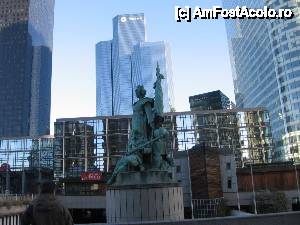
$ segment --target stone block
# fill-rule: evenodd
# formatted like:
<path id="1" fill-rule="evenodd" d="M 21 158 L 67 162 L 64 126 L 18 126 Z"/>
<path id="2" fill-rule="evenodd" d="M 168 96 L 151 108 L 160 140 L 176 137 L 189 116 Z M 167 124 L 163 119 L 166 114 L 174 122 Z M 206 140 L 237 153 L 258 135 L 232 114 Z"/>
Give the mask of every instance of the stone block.
<path id="1" fill-rule="evenodd" d="M 117 180 L 116 184 L 109 187 L 107 191 L 107 201 L 111 201 L 107 205 L 107 219 L 108 223 L 117 223 L 115 224 L 132 222 L 157 221 L 183 220 L 184 218 L 183 202 L 182 187 L 177 183 L 170 179 L 167 173 L 163 172 L 159 173 L 158 171 L 142 172 L 144 173 L 135 172 L 136 174 L 132 172 L 128 173 L 129 179 L 124 172 Z M 147 182 L 152 179 L 152 183 Z M 130 177 L 132 182 L 129 183 Z M 147 179 L 148 174 L 150 178 Z"/>

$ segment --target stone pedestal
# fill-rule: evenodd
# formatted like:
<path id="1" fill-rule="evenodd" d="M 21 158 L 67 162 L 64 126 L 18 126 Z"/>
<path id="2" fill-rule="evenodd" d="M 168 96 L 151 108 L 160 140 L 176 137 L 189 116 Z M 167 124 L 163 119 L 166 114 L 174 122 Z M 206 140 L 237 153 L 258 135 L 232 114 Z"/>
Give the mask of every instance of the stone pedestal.
<path id="1" fill-rule="evenodd" d="M 176 221 L 184 219 L 184 212 L 182 186 L 181 188 L 178 183 L 173 181 L 169 176 L 167 172 L 161 171 L 148 171 L 144 172 L 132 172 L 120 173 L 117 177 L 115 184 L 109 187 L 106 193 L 106 199 L 107 207 L 106 205 L 107 223 L 111 224 L 118 223 L 150 221 Z"/>

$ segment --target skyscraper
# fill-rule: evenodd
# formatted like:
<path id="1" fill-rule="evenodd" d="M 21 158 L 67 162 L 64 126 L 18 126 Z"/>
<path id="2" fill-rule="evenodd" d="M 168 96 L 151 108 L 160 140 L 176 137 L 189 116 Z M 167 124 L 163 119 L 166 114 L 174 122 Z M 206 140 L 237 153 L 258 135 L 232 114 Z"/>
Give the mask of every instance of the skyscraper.
<path id="1" fill-rule="evenodd" d="M 162 71 L 166 78 L 163 85 L 166 97 L 166 99 L 170 99 L 165 105 L 165 110 L 168 112 L 173 100 L 172 85 L 172 76 L 171 63 L 169 55 L 169 46 L 164 42 L 150 43 L 146 42 L 145 20 L 144 13 L 140 14 L 131 14 L 119 15 L 113 18 L 113 39 L 110 41 L 102 41 L 96 44 L 96 68 L 97 92 L 96 101 L 97 115 L 124 115 L 132 113 L 132 104 L 135 99 L 134 89 L 139 84 L 144 84 L 148 96 L 153 96 L 152 85 L 150 84 L 155 76 L 155 69 L 158 62 Z M 141 54 L 147 58 L 140 59 Z M 146 61 L 151 63 L 145 65 Z"/>
<path id="2" fill-rule="evenodd" d="M 174 99 L 172 75 L 172 69 L 170 47 L 168 43 L 164 41 L 158 42 L 141 42 L 134 46 L 132 57 L 132 81 L 133 89 L 134 91 L 137 85 L 144 85 L 148 96 L 154 97 L 155 93 L 153 87 L 153 85 L 156 80 L 156 70 L 157 64 L 159 65 L 161 74 L 162 74 L 166 77 L 162 81 L 162 85 L 164 92 L 164 97 L 163 101 L 164 105 L 164 111 L 169 112 L 173 109 L 171 109 L 174 105 L 173 99 Z M 133 97 L 134 103 L 137 99 L 134 94 Z"/>
<path id="3" fill-rule="evenodd" d="M 274 1 L 260 0 L 256 1 L 244 0 L 224 1 L 223 4 L 227 8 L 234 8 L 238 5 L 253 8 L 263 8 L 265 5 L 272 9 L 288 8 L 292 9 L 295 15 L 293 19 L 260 20 L 240 19 L 226 21 L 227 34 L 233 74 L 237 107 L 244 108 L 261 106 L 265 107 L 269 110 L 271 126 L 276 149 L 273 155 L 273 160 L 278 160 L 299 159 L 300 153 L 300 81 L 300 22 L 299 9 L 300 3 L 295 0 L 280 0 Z"/>
<path id="4" fill-rule="evenodd" d="M 145 34 L 145 23 L 144 14 L 129 14 L 124 15 L 119 15 L 113 18 L 113 38 L 112 42 L 113 70 L 113 94 L 114 114 L 118 115 L 125 114 L 131 114 L 132 92 L 132 76 L 131 69 L 132 65 L 131 60 L 131 55 L 134 45 L 146 39 Z"/>
<path id="5" fill-rule="evenodd" d="M 97 73 L 96 80 L 96 100 L 97 104 L 96 109 L 97 110 L 96 115 L 114 115 L 113 110 L 113 92 L 112 73 L 113 69 L 112 64 L 112 41 L 103 41 L 96 44 L 96 75 Z"/>
<path id="6" fill-rule="evenodd" d="M 0 136 L 4 137 L 21 136 L 31 136 L 47 134 L 50 132 L 50 116 L 51 94 L 52 53 L 53 37 L 54 11 L 54 0 L 11 0 L 7 1 L 0 1 Z"/>

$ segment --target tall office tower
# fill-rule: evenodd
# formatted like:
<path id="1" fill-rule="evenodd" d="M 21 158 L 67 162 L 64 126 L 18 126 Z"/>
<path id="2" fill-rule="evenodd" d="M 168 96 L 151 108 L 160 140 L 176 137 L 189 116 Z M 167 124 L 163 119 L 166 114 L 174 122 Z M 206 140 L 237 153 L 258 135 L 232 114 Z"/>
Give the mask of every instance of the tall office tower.
<path id="1" fill-rule="evenodd" d="M 156 80 L 156 68 L 158 63 L 160 69 L 160 73 L 166 77 L 162 81 L 162 87 L 165 92 L 163 97 L 164 109 L 165 112 L 170 112 L 174 104 L 173 99 L 174 99 L 172 75 L 172 69 L 170 49 L 168 42 L 161 41 L 159 42 L 142 42 L 134 46 L 132 57 L 132 79 L 133 89 L 134 91 L 137 85 L 144 85 L 147 92 L 147 96 L 152 97 L 156 96 L 153 85 Z M 137 100 L 136 96 L 132 95 L 135 102 Z"/>
<path id="2" fill-rule="evenodd" d="M 233 75 L 236 100 L 237 107 L 244 108 L 262 106 L 267 108 L 270 114 L 270 118 L 273 136 L 275 143 L 275 150 L 273 156 L 274 161 L 293 159 L 299 160 L 300 152 L 300 76 L 300 20 L 299 11 L 300 3 L 296 0 L 259 0 L 255 1 L 247 0 L 239 0 L 227 1 L 223 0 L 223 5 L 227 8 L 235 8 L 237 5 L 252 8 L 263 8 L 265 5 L 272 9 L 288 8 L 293 10 L 294 14 L 294 18 L 290 19 L 263 20 L 257 19 L 245 19 L 227 20 L 226 25 Z"/>
<path id="3" fill-rule="evenodd" d="M 125 15 L 119 15 L 113 18 L 113 36 L 112 44 L 113 75 L 113 95 L 114 113 L 115 115 L 128 114 L 132 114 L 132 107 L 131 109 L 132 101 L 132 73 L 131 66 L 132 68 L 131 56 L 134 44 L 145 41 L 145 21 L 144 14 L 133 14 Z"/>
<path id="4" fill-rule="evenodd" d="M 166 77 L 164 88 L 164 92 L 173 96 L 172 87 L 172 77 L 171 62 L 169 56 L 169 47 L 163 42 L 147 43 L 145 35 L 145 19 L 144 14 L 131 14 L 119 15 L 113 18 L 113 39 L 110 41 L 102 41 L 96 44 L 96 71 L 97 81 L 96 88 L 97 92 L 96 101 L 97 115 L 105 116 L 110 115 L 124 115 L 132 113 L 132 104 L 135 99 L 135 87 L 139 84 L 143 84 L 147 90 L 147 95 L 150 96 L 153 94 L 153 88 L 150 88 L 150 83 L 155 76 L 155 69 L 158 61 L 161 67 L 161 71 Z M 166 102 L 165 108 L 168 112 L 170 108 L 170 104 Z M 141 54 L 145 57 L 141 60 Z M 150 61 L 152 63 L 144 65 Z M 171 98 L 169 102 L 173 103 Z"/>
<path id="5" fill-rule="evenodd" d="M 113 110 L 113 93 L 112 72 L 113 68 L 112 67 L 112 41 L 103 41 L 96 44 L 96 98 L 97 106 L 96 104 L 97 115 L 114 115 Z"/>
<path id="6" fill-rule="evenodd" d="M 49 134 L 50 129 L 51 80 L 52 66 L 52 56 L 54 13 L 54 0 L 1 0 L 0 3 L 0 136 L 4 137 L 38 135 Z"/>

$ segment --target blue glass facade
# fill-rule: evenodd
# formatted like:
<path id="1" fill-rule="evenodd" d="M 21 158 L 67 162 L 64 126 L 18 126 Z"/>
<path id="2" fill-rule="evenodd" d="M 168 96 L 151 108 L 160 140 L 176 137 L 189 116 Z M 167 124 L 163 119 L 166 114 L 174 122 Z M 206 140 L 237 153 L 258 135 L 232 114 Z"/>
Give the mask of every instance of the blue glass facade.
<path id="1" fill-rule="evenodd" d="M 48 134 L 50 130 L 51 81 L 52 65 L 52 38 L 54 18 L 54 0 L 32 0 L 28 1 L 20 0 L 12 0 L 10 1 L 1 1 L 0 4 L 0 101 L 0 136 L 4 137 L 36 135 Z"/>
<path id="2" fill-rule="evenodd" d="M 96 75 L 97 73 L 96 80 L 96 100 L 97 104 L 96 108 L 97 112 L 96 111 L 97 115 L 113 115 L 113 97 L 112 89 L 113 91 L 112 74 L 112 41 L 101 41 L 96 46 Z"/>
<path id="3" fill-rule="evenodd" d="M 145 41 L 145 23 L 144 14 L 127 14 L 125 15 L 119 15 L 113 18 L 113 43 L 112 48 L 113 54 L 113 81 L 114 115 L 126 115 L 132 113 L 132 97 L 133 99 L 132 90 L 131 55 L 134 45 L 139 43 Z"/>
<path id="4" fill-rule="evenodd" d="M 238 5 L 243 6 L 245 5 L 252 8 L 261 8 L 265 5 L 271 8 L 277 9 L 282 8 L 291 8 L 295 15 L 293 19 L 289 20 L 249 20 L 245 19 L 241 20 L 227 20 L 226 24 L 229 48 L 233 74 L 237 107 L 244 108 L 262 106 L 267 108 L 270 114 L 270 118 L 273 136 L 276 148 L 273 154 L 273 160 L 299 159 L 298 146 L 300 143 L 300 115 L 299 111 L 300 107 L 300 51 L 299 47 L 300 39 L 300 24 L 299 9 L 300 3 L 295 0 L 276 0 L 264 1 L 236 0 L 234 1 L 222 1 L 225 8 L 234 8 Z"/>
<path id="5" fill-rule="evenodd" d="M 156 79 L 156 68 L 158 63 L 160 68 L 160 72 L 165 75 L 165 79 L 162 80 L 162 87 L 164 91 L 165 89 L 163 102 L 164 104 L 164 112 L 170 112 L 171 108 L 174 104 L 173 99 L 174 99 L 172 75 L 172 70 L 170 48 L 168 43 L 162 41 L 160 42 L 142 42 L 134 46 L 132 57 L 132 77 L 133 89 L 134 91 L 137 85 L 144 85 L 147 92 L 147 96 L 154 97 L 155 93 L 154 92 L 153 85 Z M 138 99 L 134 96 L 134 102 Z"/>
<path id="6" fill-rule="evenodd" d="M 148 92 L 148 96 L 153 96 L 153 92 L 152 88 L 157 62 L 159 62 L 161 68 L 161 72 L 167 77 L 162 86 L 165 90 L 165 110 L 169 111 L 171 105 L 173 105 L 173 99 L 172 74 L 169 47 L 166 43 L 160 42 L 150 43 L 146 42 L 145 29 L 145 21 L 144 14 L 127 14 L 123 15 L 119 15 L 113 18 L 113 39 L 110 41 L 105 41 L 99 42 L 96 46 L 96 58 L 97 94 L 96 101 L 97 115 L 101 116 L 114 115 L 127 115 L 132 113 L 132 104 L 135 99 L 134 88 L 143 82 Z M 146 58 L 141 58 L 141 56 Z"/>

